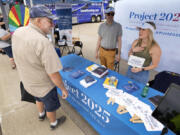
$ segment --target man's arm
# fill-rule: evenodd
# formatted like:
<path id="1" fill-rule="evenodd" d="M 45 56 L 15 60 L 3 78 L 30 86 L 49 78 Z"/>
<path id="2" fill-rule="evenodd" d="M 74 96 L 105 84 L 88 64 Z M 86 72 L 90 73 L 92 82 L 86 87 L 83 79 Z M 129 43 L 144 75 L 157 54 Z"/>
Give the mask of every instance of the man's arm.
<path id="1" fill-rule="evenodd" d="M 11 34 L 9 33 L 5 35 L 0 38 L 1 40 L 5 41 L 11 38 Z"/>
<path id="2" fill-rule="evenodd" d="M 0 26 L 5 24 L 5 22 L 0 22 Z"/>
<path id="3" fill-rule="evenodd" d="M 122 40 L 121 36 L 119 36 L 118 39 L 118 56 L 116 58 L 119 62 L 120 60 L 121 52 Z"/>
<path id="4" fill-rule="evenodd" d="M 100 56 L 98 54 L 101 43 L 102 37 L 100 36 L 98 36 L 98 38 L 96 50 L 96 59 Z"/>
<path id="5" fill-rule="evenodd" d="M 60 72 L 54 72 L 56 73 L 48 74 L 53 83 L 59 88 L 60 88 L 60 89 L 62 92 L 62 98 L 65 99 L 68 97 L 68 92 L 64 86 L 61 76 L 59 73 Z"/>

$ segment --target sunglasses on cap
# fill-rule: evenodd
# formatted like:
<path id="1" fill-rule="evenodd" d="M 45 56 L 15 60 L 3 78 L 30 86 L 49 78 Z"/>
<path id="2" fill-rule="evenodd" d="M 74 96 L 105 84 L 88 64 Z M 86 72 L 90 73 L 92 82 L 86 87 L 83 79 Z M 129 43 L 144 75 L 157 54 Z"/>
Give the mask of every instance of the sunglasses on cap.
<path id="1" fill-rule="evenodd" d="M 114 16 L 114 15 L 113 11 L 112 13 L 107 13 L 107 16 Z"/>

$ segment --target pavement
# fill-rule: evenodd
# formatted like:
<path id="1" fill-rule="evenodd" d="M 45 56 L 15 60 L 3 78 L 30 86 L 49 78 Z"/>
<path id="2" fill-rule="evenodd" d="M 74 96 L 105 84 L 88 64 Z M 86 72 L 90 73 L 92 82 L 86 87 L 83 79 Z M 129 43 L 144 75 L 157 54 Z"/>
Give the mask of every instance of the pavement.
<path id="1" fill-rule="evenodd" d="M 60 98 L 62 106 L 57 112 L 57 117 L 63 116 L 64 114 L 67 118 L 66 122 L 55 130 L 51 131 L 49 127 L 49 123 L 47 119 L 42 122 L 38 120 L 38 113 L 35 104 L 20 101 L 20 97 L 19 78 L 17 71 L 12 69 L 8 58 L 6 55 L 0 55 L 0 135 L 58 135 L 97 135 L 98 133 L 78 114 L 73 108 L 73 107 L 64 100 Z M 83 44 L 83 54 L 85 58 L 95 62 L 99 64 L 99 60 L 95 59 L 95 51 L 97 39 L 97 33 L 98 27 L 101 23 L 85 23 L 87 24 L 73 25 L 73 32 L 72 30 L 73 37 L 79 37 Z M 125 75 L 127 68 L 127 62 L 121 59 L 120 66 L 120 73 Z M 151 80 L 156 73 L 154 70 L 151 74 Z"/>

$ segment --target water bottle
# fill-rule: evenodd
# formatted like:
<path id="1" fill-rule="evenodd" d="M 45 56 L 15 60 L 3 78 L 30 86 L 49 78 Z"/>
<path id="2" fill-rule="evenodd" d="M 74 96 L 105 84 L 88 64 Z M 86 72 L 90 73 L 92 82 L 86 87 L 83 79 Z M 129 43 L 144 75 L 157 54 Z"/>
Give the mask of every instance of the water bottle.
<path id="1" fill-rule="evenodd" d="M 146 97 L 148 93 L 149 89 L 149 83 L 147 83 L 145 87 L 144 87 L 142 92 L 141 95 L 142 97 Z"/>

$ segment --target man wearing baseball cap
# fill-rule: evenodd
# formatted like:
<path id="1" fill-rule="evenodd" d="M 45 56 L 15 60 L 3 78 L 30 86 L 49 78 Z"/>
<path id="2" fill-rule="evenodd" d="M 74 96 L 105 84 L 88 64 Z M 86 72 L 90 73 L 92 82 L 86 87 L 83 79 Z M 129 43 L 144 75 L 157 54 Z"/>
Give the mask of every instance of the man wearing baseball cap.
<path id="1" fill-rule="evenodd" d="M 114 64 L 116 53 L 116 48 L 118 45 L 118 54 L 116 58 L 116 60 L 120 61 L 121 47 L 122 28 L 121 24 L 118 23 L 114 21 L 114 13 L 115 15 L 114 8 L 112 7 L 110 7 L 105 10 L 106 20 L 106 22 L 100 25 L 98 32 L 99 37 L 98 38 L 96 50 L 96 58 L 99 58 L 101 63 L 101 65 L 103 65 L 112 70 L 114 70 Z"/>
<path id="2" fill-rule="evenodd" d="M 53 20 L 58 18 L 54 15 L 53 15 L 47 7 L 42 5 L 38 5 L 30 8 L 30 22 L 28 26 L 18 28 L 14 33 L 12 37 L 12 47 L 14 55 L 15 60 L 17 64 L 17 67 L 20 78 L 26 90 L 35 97 L 37 106 L 39 113 L 39 120 L 45 120 L 46 114 L 50 122 L 50 129 L 54 129 L 61 124 L 65 122 L 66 118 L 65 116 L 61 116 L 60 118 L 56 119 L 56 111 L 60 106 L 59 98 L 57 94 L 56 85 L 62 92 L 62 98 L 65 99 L 68 97 L 68 93 L 64 85 L 59 71 L 62 67 L 62 66 L 55 50 L 52 43 L 48 39 L 46 35 L 50 33 L 53 27 Z"/>

